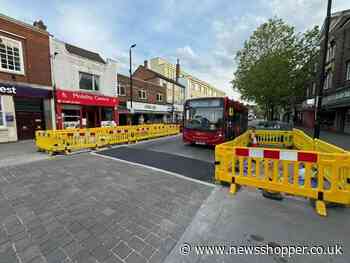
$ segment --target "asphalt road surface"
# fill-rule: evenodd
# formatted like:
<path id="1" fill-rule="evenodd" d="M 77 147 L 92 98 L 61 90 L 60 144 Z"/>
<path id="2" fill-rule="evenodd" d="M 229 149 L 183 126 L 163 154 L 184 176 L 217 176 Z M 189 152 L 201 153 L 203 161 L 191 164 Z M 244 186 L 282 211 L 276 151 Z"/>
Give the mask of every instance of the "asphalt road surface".
<path id="1" fill-rule="evenodd" d="M 194 145 L 185 145 L 182 141 L 181 136 L 171 136 L 173 137 L 162 138 L 157 140 L 147 141 L 133 145 L 117 147 L 99 152 L 99 154 L 130 162 L 148 166 L 174 173 L 194 179 L 206 182 L 212 183 L 214 178 L 214 148 Z"/>

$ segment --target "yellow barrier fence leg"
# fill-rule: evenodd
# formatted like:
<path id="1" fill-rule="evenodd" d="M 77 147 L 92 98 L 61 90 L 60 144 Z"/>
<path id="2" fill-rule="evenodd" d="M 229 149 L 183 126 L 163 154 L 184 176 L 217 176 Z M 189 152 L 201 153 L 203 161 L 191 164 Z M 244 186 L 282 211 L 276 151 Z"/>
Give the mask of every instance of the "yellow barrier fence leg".
<path id="1" fill-rule="evenodd" d="M 237 184 L 233 183 L 230 185 L 230 192 L 229 190 L 230 194 L 235 194 L 237 192 L 238 188 Z"/>
<path id="2" fill-rule="evenodd" d="M 317 213 L 322 216 L 327 216 L 326 205 L 324 201 L 320 200 L 316 200 L 315 206 L 316 210 Z"/>

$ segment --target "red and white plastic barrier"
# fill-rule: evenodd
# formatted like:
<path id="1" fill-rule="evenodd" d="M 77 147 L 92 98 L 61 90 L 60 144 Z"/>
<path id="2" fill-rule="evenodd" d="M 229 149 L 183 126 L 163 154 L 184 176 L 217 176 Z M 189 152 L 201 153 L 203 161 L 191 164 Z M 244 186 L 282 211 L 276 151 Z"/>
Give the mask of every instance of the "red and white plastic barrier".
<path id="1" fill-rule="evenodd" d="M 291 150 L 277 150 L 271 149 L 249 148 L 235 148 L 235 152 L 236 156 L 256 158 L 260 158 L 280 160 L 293 161 L 305 162 L 309 162 L 316 163 L 318 160 L 318 154 L 316 153 L 299 151 Z"/>

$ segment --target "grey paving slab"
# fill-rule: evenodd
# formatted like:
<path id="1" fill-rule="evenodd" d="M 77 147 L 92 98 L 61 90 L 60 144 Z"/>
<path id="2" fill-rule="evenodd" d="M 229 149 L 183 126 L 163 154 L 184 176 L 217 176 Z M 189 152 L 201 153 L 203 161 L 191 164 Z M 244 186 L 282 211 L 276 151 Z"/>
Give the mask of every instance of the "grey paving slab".
<path id="1" fill-rule="evenodd" d="M 150 259 L 157 251 L 155 247 L 156 241 L 151 239 L 147 243 L 147 237 L 158 237 L 157 245 L 159 249 L 169 250 L 180 237 L 205 199 L 211 194 L 212 187 L 159 172 L 84 153 L 83 154 L 44 160 L 13 166 L 8 166 L 0 170 L 0 178 L 7 178 L 0 181 L 0 256 L 6 263 L 19 261 L 23 263 L 30 262 L 119 262 L 131 255 L 127 262 Z M 117 247 L 121 243 L 125 247 Z"/>
<path id="2" fill-rule="evenodd" d="M 122 259 L 124 259 L 129 255 L 132 253 L 133 249 L 125 242 L 124 241 L 120 241 L 120 242 L 116 247 L 112 249 L 113 253 L 114 253 L 119 257 Z"/>
<path id="3" fill-rule="evenodd" d="M 26 141 L 21 141 L 13 143 L 0 143 L 0 167 L 12 166 L 15 165 L 33 162 L 50 158 L 46 153 L 38 152 L 35 145 L 34 140 L 24 140 Z M 12 177 L 10 174 L 8 178 Z"/>
<path id="4" fill-rule="evenodd" d="M 350 218 L 350 209 L 338 208 L 328 209 L 328 217 L 321 217 L 316 213 L 307 200 L 290 197 L 286 198 L 281 202 L 263 198 L 260 192 L 252 189 L 245 188 L 233 196 L 229 194 L 227 188 L 218 187 L 205 202 L 198 212 L 190 225 L 164 262 L 168 263 L 185 262 L 267 262 L 281 263 L 302 262 L 308 263 L 313 262 L 325 263 L 330 262 L 337 262 L 348 263 L 350 256 L 350 239 L 349 232 L 342 227 L 342 222 L 347 222 Z M 344 255 L 331 257 L 321 256 L 295 256 L 290 258 L 274 256 L 205 256 L 196 255 L 193 251 L 185 256 L 181 255 L 180 248 L 184 244 L 196 245 L 204 245 L 208 244 L 221 245 L 271 245 L 275 244 L 282 245 L 313 245 L 318 244 L 328 246 L 336 243 L 343 246 Z"/>

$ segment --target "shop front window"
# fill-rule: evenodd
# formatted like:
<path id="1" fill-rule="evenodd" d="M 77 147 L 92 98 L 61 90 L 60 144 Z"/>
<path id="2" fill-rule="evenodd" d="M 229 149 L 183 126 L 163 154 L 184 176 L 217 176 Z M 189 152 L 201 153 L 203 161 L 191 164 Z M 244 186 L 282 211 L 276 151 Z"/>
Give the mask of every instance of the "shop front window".
<path id="1" fill-rule="evenodd" d="M 63 109 L 62 112 L 64 128 L 79 128 L 80 126 L 80 110 L 67 109 Z"/>
<path id="2" fill-rule="evenodd" d="M 5 125 L 5 119 L 3 105 L 3 98 L 4 97 L 0 96 L 0 127 L 6 126 Z"/>
<path id="3" fill-rule="evenodd" d="M 100 77 L 96 75 L 91 74 L 82 72 L 79 72 L 79 88 L 85 90 L 98 91 L 100 87 Z"/>
<path id="4" fill-rule="evenodd" d="M 106 108 L 102 109 L 102 121 L 113 121 L 113 113 L 112 109 L 104 109 Z"/>

